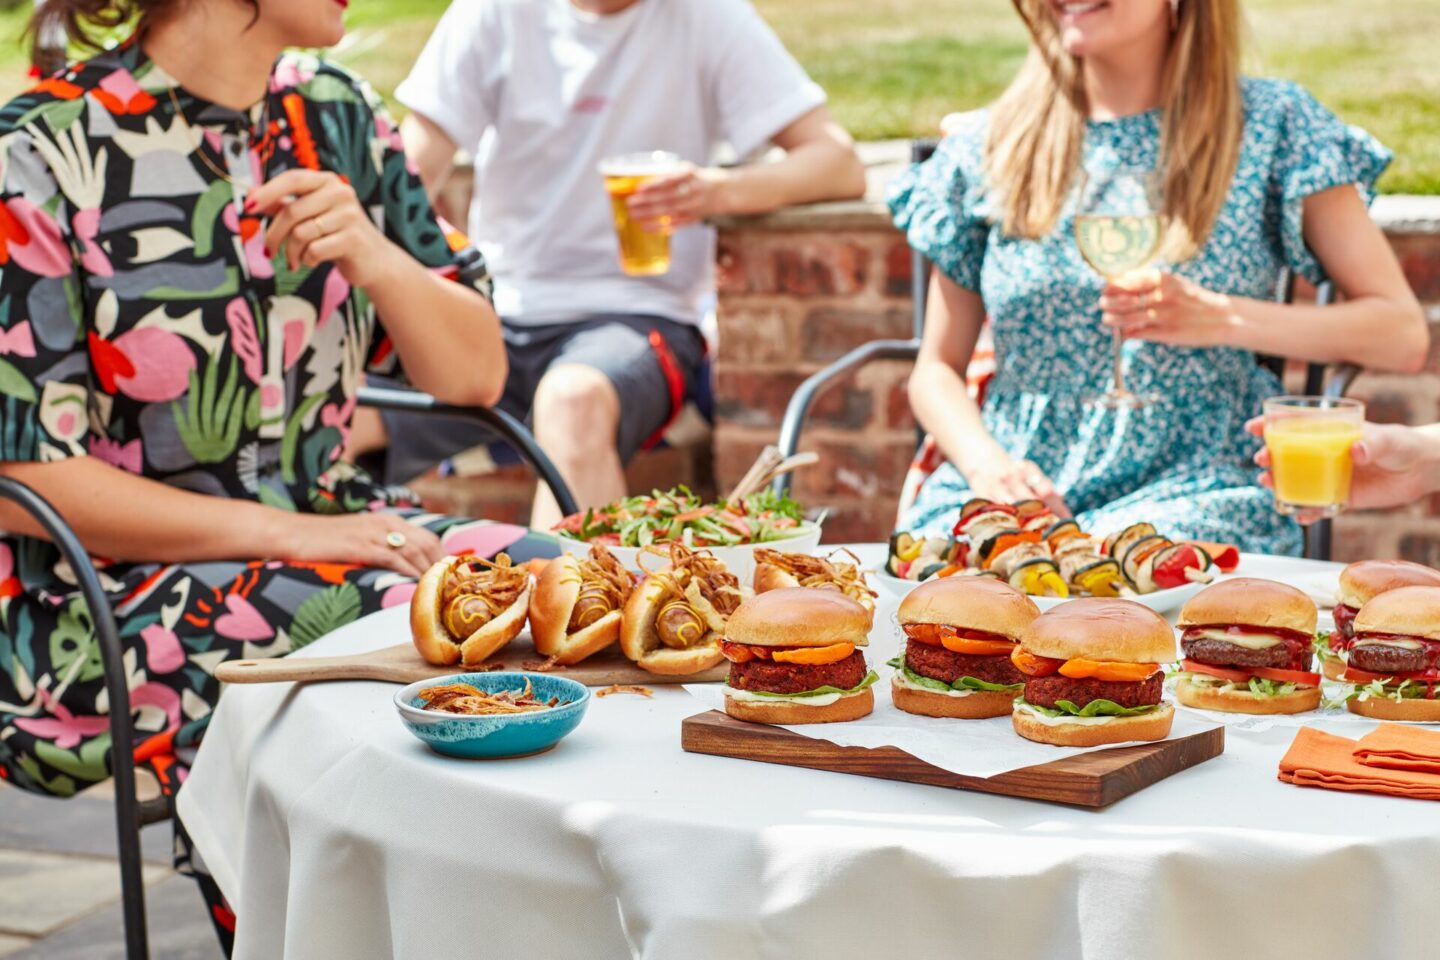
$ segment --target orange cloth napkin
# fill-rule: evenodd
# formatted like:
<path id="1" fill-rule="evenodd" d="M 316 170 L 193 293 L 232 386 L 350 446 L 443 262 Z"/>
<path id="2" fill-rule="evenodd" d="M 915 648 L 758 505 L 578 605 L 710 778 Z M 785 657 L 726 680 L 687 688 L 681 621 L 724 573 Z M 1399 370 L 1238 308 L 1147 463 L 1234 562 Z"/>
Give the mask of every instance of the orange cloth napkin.
<path id="1" fill-rule="evenodd" d="M 1238 565 L 1240 558 L 1239 550 L 1235 545 L 1200 541 L 1191 541 L 1194 545 L 1204 549 L 1222 573 L 1229 573 L 1234 571 Z"/>
<path id="2" fill-rule="evenodd" d="M 1349 791 L 1361 791 L 1421 799 L 1440 800 L 1440 774 L 1407 769 L 1400 770 L 1363 764 L 1356 757 L 1357 741 L 1333 735 L 1308 727 L 1302 727 L 1279 765 L 1279 780 L 1299 785 Z"/>
<path id="3" fill-rule="evenodd" d="M 1359 740 L 1354 757 L 1368 766 L 1440 774 L 1440 732 L 1396 724 L 1385 723 Z"/>

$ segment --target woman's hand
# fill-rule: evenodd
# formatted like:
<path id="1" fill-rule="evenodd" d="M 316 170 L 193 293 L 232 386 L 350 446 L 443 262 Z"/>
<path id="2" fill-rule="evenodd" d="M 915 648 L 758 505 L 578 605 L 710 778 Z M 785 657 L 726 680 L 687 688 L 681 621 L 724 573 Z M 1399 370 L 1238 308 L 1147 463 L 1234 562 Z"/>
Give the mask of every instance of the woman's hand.
<path id="1" fill-rule="evenodd" d="M 261 214 L 271 219 L 264 238 L 268 256 L 284 247 L 287 264 L 293 273 L 302 265 L 312 267 L 332 261 L 351 285 L 364 288 L 386 271 L 394 256 L 404 256 L 377 228 L 349 183 L 333 172 L 293 169 L 280 174 L 250 192 L 245 205 L 246 213 Z"/>
<path id="2" fill-rule="evenodd" d="M 1422 428 L 1366 423 L 1360 440 L 1351 446 L 1354 467 L 1352 475 L 1349 506 L 1355 509 L 1383 508 L 1408 504 L 1440 488 L 1440 437 Z M 1255 462 L 1264 469 L 1259 481 L 1264 487 L 1274 489 L 1269 450 L 1263 447 L 1255 456 Z M 1256 417 L 1246 423 L 1246 430 L 1256 436 L 1263 436 L 1264 417 Z M 1311 522 L 1318 517 L 1301 514 L 1296 517 L 1303 523 Z"/>
<path id="3" fill-rule="evenodd" d="M 722 194 L 726 176 L 722 171 L 708 169 L 685 163 L 675 171 L 644 183 L 626 200 L 630 214 L 645 229 L 653 232 L 672 231 L 725 211 Z"/>
<path id="4" fill-rule="evenodd" d="M 407 576 L 418 577 L 431 565 L 445 555 L 437 536 L 425 528 L 409 523 L 400 516 L 383 512 L 339 515 L 299 514 L 288 516 L 284 520 L 286 535 L 280 546 L 280 559 L 308 562 L 348 563 L 387 569 Z M 401 546 L 393 546 L 386 538 L 397 533 Z"/>
<path id="5" fill-rule="evenodd" d="M 984 466 L 965 474 L 973 495 L 1008 504 L 1027 499 L 1040 499 L 1058 516 L 1063 518 L 1071 516 L 1071 512 L 1049 478 L 1033 462 L 1026 460 L 1016 462 L 1008 460 L 992 459 Z"/>
<path id="6" fill-rule="evenodd" d="M 1135 271 L 1108 284 L 1101 295 L 1102 323 L 1126 338 L 1191 347 L 1226 345 L 1237 322 L 1228 297 L 1211 291 L 1183 277 L 1153 269 Z"/>

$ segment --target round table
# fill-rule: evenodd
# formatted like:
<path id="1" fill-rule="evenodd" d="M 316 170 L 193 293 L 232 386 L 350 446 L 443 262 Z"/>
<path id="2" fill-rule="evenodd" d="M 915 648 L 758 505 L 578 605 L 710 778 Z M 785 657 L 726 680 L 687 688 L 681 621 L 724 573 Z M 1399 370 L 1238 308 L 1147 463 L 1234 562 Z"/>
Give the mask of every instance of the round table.
<path id="1" fill-rule="evenodd" d="M 1440 874 L 1440 808 L 1420 801 L 1301 788 L 1278 782 L 1275 771 L 1294 729 L 1228 734 L 1224 754 L 1098 811 L 681 752 L 679 722 L 703 708 L 679 686 L 656 686 L 653 701 L 628 695 L 597 699 L 580 728 L 548 754 L 510 761 L 466 762 L 435 756 L 403 730 L 392 705 L 392 684 L 348 683 L 231 687 L 222 699 L 179 803 L 182 819 L 238 915 L 237 958 L 424 958 L 475 956 L 552 960 L 627 957 L 738 960 L 765 958 L 999 957 L 1148 958 L 1433 956 L 1434 878 Z M 393 644 L 408 636 L 403 609 L 353 623 L 298 654 L 333 655 Z M 1242 574 L 1316 579 L 1340 566 L 1247 556 Z M 879 665 L 896 647 L 892 600 L 883 598 L 869 659 Z M 1354 738 L 1371 728 L 1356 721 L 1336 730 Z"/>

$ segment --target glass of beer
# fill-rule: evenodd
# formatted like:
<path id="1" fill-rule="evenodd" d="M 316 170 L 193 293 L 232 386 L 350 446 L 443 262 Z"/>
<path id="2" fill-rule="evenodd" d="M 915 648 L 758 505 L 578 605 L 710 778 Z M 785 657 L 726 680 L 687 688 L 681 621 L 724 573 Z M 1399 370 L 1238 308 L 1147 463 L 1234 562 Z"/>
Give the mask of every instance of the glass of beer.
<path id="1" fill-rule="evenodd" d="M 681 162 L 677 155 L 659 150 L 618 156 L 604 160 L 599 167 L 611 202 L 614 224 L 619 244 L 620 263 L 623 271 L 630 276 L 652 276 L 666 274 L 670 265 L 669 229 L 668 218 L 662 218 L 660 230 L 647 230 L 629 215 L 628 200 L 642 184 L 676 170 Z"/>
<path id="2" fill-rule="evenodd" d="M 1276 505 L 1280 513 L 1292 515 L 1302 513 L 1311 518 L 1333 517 L 1342 511 L 1349 499 L 1353 462 L 1351 450 L 1353 444 L 1361 439 L 1365 407 L 1359 400 L 1310 396 L 1285 396 L 1264 400 L 1264 440 L 1270 455 Z"/>

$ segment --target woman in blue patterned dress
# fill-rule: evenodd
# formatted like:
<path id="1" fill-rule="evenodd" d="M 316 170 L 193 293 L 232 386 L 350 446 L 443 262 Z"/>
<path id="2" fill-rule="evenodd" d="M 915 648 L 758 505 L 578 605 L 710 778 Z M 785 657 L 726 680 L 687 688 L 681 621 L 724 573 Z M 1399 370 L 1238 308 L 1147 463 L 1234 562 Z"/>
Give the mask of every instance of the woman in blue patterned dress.
<path id="1" fill-rule="evenodd" d="M 992 107 L 960 117 L 931 159 L 898 178 L 889 201 L 897 223 L 935 266 L 922 349 L 908 388 L 913 409 L 950 461 L 927 480 L 903 526 L 932 533 L 950 530 L 962 502 L 973 494 L 1007 501 L 1037 496 L 1101 534 L 1146 519 L 1174 537 L 1234 542 L 1249 550 L 1298 553 L 1299 527 L 1276 513 L 1250 462 L 1258 441 L 1244 433 L 1244 423 L 1282 384 L 1255 361 L 1256 352 L 1321 362 L 1350 361 L 1371 369 L 1415 371 L 1424 358 L 1427 335 L 1420 308 L 1365 204 L 1390 155 L 1369 134 L 1343 124 L 1293 83 L 1239 78 L 1239 0 L 1109 0 L 1104 3 L 1014 0 L 1034 39 L 1028 61 L 1008 91 Z M 1121 168 L 1153 169 L 1162 185 L 1166 267 L 1109 287 L 1083 261 L 1073 240 L 1073 210 L 1079 176 Z M 1110 385 L 1112 327 L 1123 331 L 1127 386 L 1159 399 L 1138 410 L 1105 410 L 1091 401 Z M 962 376 L 987 313 L 993 326 L 998 369 L 980 410 L 967 394 Z M 1287 268 L 1313 281 L 1329 276 L 1345 302 L 1325 308 L 1273 303 L 1278 277 Z"/>

